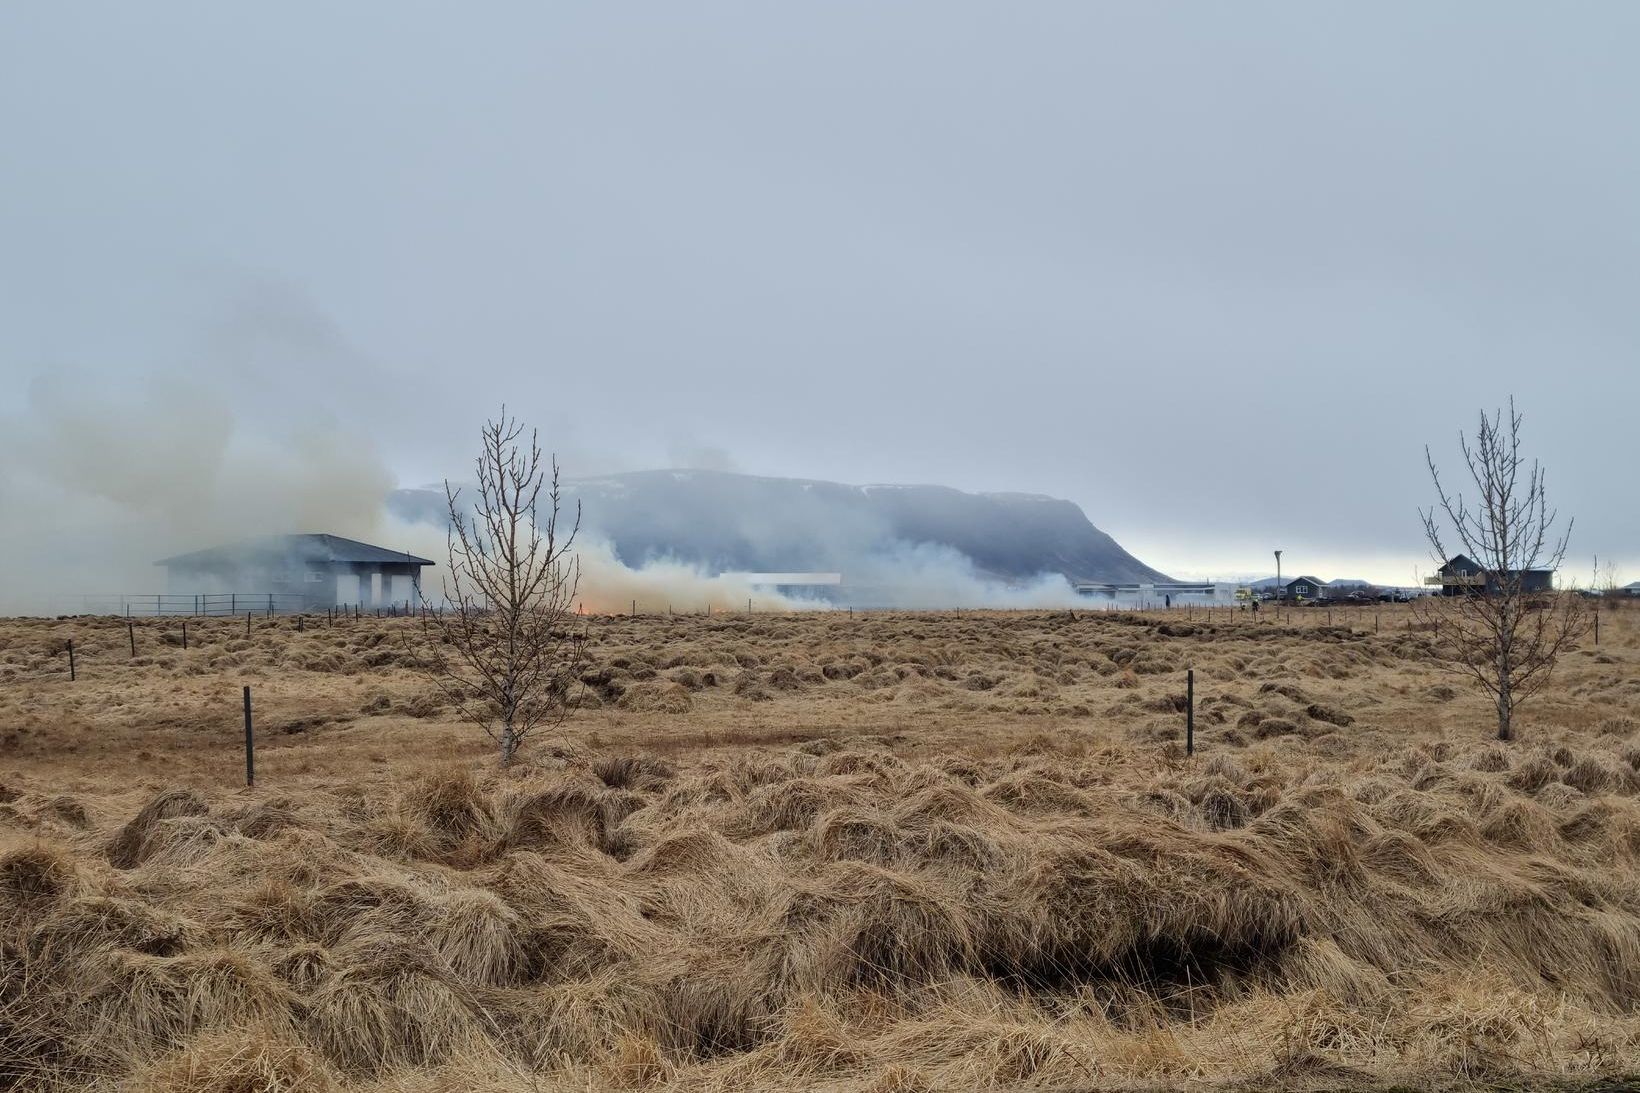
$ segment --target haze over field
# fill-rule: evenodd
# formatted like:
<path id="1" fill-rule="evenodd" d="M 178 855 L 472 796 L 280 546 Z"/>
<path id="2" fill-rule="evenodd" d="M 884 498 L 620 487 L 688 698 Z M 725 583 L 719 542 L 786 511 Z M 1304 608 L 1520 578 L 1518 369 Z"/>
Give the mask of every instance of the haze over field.
<path id="1" fill-rule="evenodd" d="M 1451 458 L 1456 430 L 1513 391 L 1562 511 L 1577 515 L 1572 578 L 1598 553 L 1640 578 L 1640 508 L 1620 502 L 1634 405 L 1640 275 L 1638 10 L 1620 2 L 1580 5 L 1575 15 L 1518 4 L 1380 5 L 1354 11 L 1293 5 L 1039 4 L 1024 12 L 970 4 L 836 5 L 801 15 L 768 5 L 486 6 L 483 17 L 419 4 L 287 5 L 257 13 L 160 1 L 135 7 L 10 6 L 0 18 L 0 456 L 0 564 L 15 587 L 72 561 L 75 591 L 104 588 L 88 576 L 180 531 L 186 548 L 256 524 L 382 535 L 380 517 L 356 497 L 463 473 L 477 424 L 504 397 L 579 476 L 677 466 L 851 482 L 906 482 L 1064 497 L 1147 565 L 1181 578 L 1262 574 L 1279 546 L 1293 570 L 1408 584 L 1424 558 L 1414 508 L 1429 499 L 1421 445 Z"/>
<path id="2" fill-rule="evenodd" d="M 932 1092 L 936 1090 L 1616 1090 L 1640 1075 L 1640 596 L 1633 425 L 1640 400 L 1640 5 L 1619 0 L 1340 4 L 1142 0 L 525 3 L 83 3 L 0 6 L 0 1089 L 43 1093 Z"/>

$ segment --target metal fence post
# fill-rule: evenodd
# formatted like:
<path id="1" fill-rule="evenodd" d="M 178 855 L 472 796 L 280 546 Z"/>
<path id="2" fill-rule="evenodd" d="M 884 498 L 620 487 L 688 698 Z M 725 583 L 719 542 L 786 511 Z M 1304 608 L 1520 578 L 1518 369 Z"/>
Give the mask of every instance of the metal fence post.
<path id="1" fill-rule="evenodd" d="M 251 687 L 246 684 L 243 689 L 243 700 L 245 743 L 246 783 L 247 787 L 254 787 L 254 745 L 252 711 Z"/>
<path id="2" fill-rule="evenodd" d="M 1193 669 L 1188 669 L 1187 674 L 1187 737 L 1186 744 L 1187 756 L 1194 756 L 1194 704 Z"/>

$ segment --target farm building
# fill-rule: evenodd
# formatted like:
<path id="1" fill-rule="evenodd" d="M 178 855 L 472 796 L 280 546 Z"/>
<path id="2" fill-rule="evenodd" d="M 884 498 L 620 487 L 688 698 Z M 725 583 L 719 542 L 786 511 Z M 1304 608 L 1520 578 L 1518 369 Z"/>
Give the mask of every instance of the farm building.
<path id="1" fill-rule="evenodd" d="M 1195 606 L 1230 605 L 1236 604 L 1235 585 L 1226 583 L 1195 582 L 1093 583 L 1084 581 L 1073 586 L 1079 596 L 1125 607 L 1148 608 L 1191 605 Z"/>
<path id="2" fill-rule="evenodd" d="M 1438 571 L 1437 575 L 1425 578 L 1426 585 L 1439 586 L 1439 595 L 1451 596 L 1478 589 L 1490 592 L 1496 590 L 1499 583 L 1498 575 L 1489 572 L 1467 556 L 1460 554 L 1449 559 Z M 1547 569 L 1530 569 L 1519 572 L 1523 591 L 1533 592 L 1550 591 L 1553 586 L 1553 572 Z"/>
<path id="3" fill-rule="evenodd" d="M 419 601 L 422 568 L 435 564 L 426 558 L 329 534 L 292 534 L 261 538 L 170 557 L 155 563 L 166 568 L 168 592 L 171 596 L 223 594 L 262 596 L 289 609 L 314 609 L 344 604 L 370 607 Z"/>
<path id="4" fill-rule="evenodd" d="M 775 573 L 728 571 L 719 575 L 722 579 L 740 582 L 759 592 L 769 592 L 797 599 L 806 599 L 824 602 L 843 599 L 846 593 L 842 592 L 843 578 L 840 572 L 797 572 Z"/>
<path id="5" fill-rule="evenodd" d="M 1301 576 L 1289 582 L 1284 587 L 1284 598 L 1291 600 L 1310 600 L 1324 597 L 1327 584 L 1314 576 Z"/>

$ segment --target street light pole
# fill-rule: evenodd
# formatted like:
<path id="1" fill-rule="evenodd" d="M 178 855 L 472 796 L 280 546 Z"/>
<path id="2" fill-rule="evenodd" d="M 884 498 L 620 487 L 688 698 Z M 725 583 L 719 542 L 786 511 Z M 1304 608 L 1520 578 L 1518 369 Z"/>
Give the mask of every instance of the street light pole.
<path id="1" fill-rule="evenodd" d="M 1275 597 L 1278 601 L 1283 598 L 1283 588 L 1281 580 L 1281 562 L 1282 550 L 1275 550 L 1274 553 L 1276 565 L 1276 580 Z"/>

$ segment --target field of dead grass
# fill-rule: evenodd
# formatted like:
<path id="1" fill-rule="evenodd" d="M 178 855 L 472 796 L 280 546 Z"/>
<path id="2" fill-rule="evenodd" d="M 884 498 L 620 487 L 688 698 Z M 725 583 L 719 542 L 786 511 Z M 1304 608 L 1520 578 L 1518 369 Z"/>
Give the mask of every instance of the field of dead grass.
<path id="1" fill-rule="evenodd" d="M 1435 668 L 1403 609 L 1326 618 L 1314 609 L 1283 617 L 1013 613 L 762 615 L 588 620 L 594 665 L 576 718 L 506 775 L 408 667 L 400 639 L 413 620 L 311 621 L 192 621 L 183 651 L 179 620 L 137 621 L 133 657 L 125 620 L 0 620 L 0 1088 L 160 1091 L 681 1089 L 928 1090 L 999 1088 L 1451 1086 L 1596 1079 L 1640 1069 L 1640 611 L 1614 612 L 1520 719 L 1520 741 L 1495 744 L 1484 702 Z M 259 737 L 257 788 L 244 789 L 240 687 L 254 688 Z M 1198 755 L 1182 753 L 1185 669 L 1195 669 Z M 73 638 L 79 679 L 68 682 L 64 643 Z"/>

